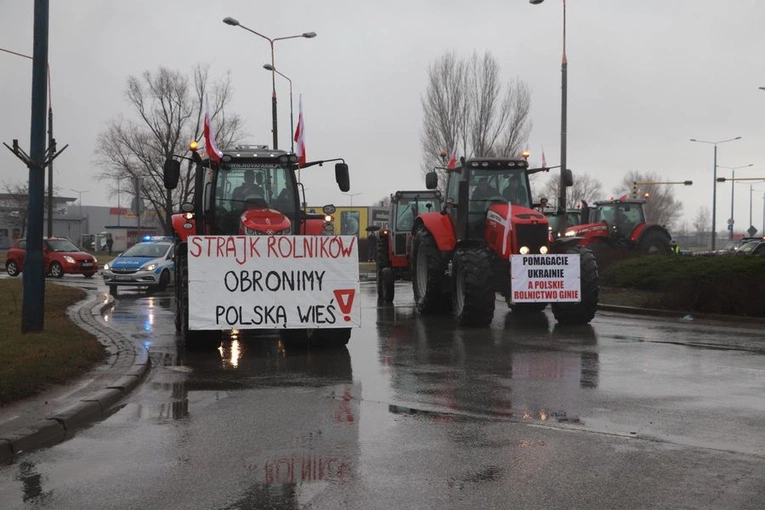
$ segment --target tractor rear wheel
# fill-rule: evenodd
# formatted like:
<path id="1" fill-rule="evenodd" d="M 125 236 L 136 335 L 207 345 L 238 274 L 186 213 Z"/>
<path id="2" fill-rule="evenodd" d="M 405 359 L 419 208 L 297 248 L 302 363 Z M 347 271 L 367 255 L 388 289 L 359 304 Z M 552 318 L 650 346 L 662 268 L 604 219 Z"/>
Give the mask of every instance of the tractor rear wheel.
<path id="1" fill-rule="evenodd" d="M 447 313 L 450 308 L 450 301 L 448 293 L 444 292 L 445 280 L 445 265 L 441 258 L 440 252 L 432 235 L 425 228 L 420 228 L 415 235 L 413 243 L 413 272 L 412 277 L 414 298 L 416 306 L 420 313 L 427 314 Z"/>
<path id="2" fill-rule="evenodd" d="M 598 265 L 593 252 L 586 248 L 577 246 L 567 250 L 566 253 L 580 255 L 580 277 L 581 285 L 580 292 L 581 302 L 556 302 L 551 305 L 552 311 L 557 322 L 563 325 L 576 324 L 588 324 L 594 317 L 598 307 L 599 291 L 599 280 Z"/>
<path id="3" fill-rule="evenodd" d="M 491 323 L 494 315 L 495 305 L 495 292 L 492 275 L 490 256 L 485 248 L 462 248 L 457 250 L 454 255 L 452 269 L 452 306 L 457 324 L 461 326 L 469 326 L 484 327 Z"/>
<path id="4" fill-rule="evenodd" d="M 670 243 L 671 239 L 662 232 L 655 230 L 645 233 L 639 243 L 639 248 L 641 253 L 650 254 L 671 254 L 671 250 Z"/>

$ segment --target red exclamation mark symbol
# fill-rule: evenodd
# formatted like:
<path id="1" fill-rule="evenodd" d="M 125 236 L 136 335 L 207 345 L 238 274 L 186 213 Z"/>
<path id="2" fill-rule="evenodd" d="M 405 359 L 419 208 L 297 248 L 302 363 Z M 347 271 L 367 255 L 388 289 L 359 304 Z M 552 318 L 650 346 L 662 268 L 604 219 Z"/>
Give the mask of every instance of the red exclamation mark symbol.
<path id="1" fill-rule="evenodd" d="M 355 295 L 355 289 L 337 289 L 333 291 L 344 320 L 344 321 L 349 322 L 351 319 L 350 315 L 352 307 L 353 300 Z"/>

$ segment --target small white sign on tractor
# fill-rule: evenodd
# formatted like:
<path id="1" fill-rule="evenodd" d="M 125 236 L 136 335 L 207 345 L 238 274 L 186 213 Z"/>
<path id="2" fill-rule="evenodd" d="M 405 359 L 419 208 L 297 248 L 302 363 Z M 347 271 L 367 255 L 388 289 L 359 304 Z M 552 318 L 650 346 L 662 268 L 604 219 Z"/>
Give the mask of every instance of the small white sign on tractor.
<path id="1" fill-rule="evenodd" d="M 347 328 L 360 327 L 358 244 L 355 236 L 293 236 L 289 235 L 245 236 L 223 235 L 219 236 L 190 236 L 188 240 L 189 299 L 189 330 Z"/>
<path id="2" fill-rule="evenodd" d="M 549 254 L 547 255 L 511 255 L 511 277 L 512 299 L 513 303 L 548 302 L 581 302 L 581 289 L 580 254 Z"/>

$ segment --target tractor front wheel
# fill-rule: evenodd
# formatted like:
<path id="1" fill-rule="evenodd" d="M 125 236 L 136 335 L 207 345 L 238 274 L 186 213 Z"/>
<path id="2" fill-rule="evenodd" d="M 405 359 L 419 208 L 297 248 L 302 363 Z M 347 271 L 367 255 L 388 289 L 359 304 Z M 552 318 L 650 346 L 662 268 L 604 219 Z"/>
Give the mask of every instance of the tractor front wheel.
<path id="1" fill-rule="evenodd" d="M 647 254 L 671 254 L 670 240 L 669 237 L 662 232 L 655 230 L 645 233 L 639 244 L 640 252 Z"/>
<path id="2" fill-rule="evenodd" d="M 376 277 L 378 301 L 381 302 L 390 303 L 393 301 L 394 285 L 395 276 L 392 271 L 389 253 L 389 238 L 386 236 L 381 236 L 378 240 L 376 266 Z"/>
<path id="3" fill-rule="evenodd" d="M 551 305 L 553 314 L 557 322 L 563 325 L 576 324 L 587 324 L 593 319 L 598 308 L 599 290 L 599 277 L 597 261 L 592 251 L 586 248 L 577 246 L 567 250 L 566 253 L 580 255 L 580 302 L 556 302 Z"/>
<path id="4" fill-rule="evenodd" d="M 414 298 L 416 306 L 420 313 L 428 314 L 446 313 L 450 308 L 450 302 L 448 293 L 444 291 L 445 282 L 445 266 L 434 238 L 426 229 L 420 228 L 415 235 L 413 243 L 413 273 L 412 277 Z"/>
<path id="5" fill-rule="evenodd" d="M 491 323 L 494 314 L 495 304 L 495 292 L 492 275 L 490 256 L 486 248 L 457 249 L 454 255 L 452 269 L 452 305 L 457 325 L 466 326 L 484 327 Z"/>

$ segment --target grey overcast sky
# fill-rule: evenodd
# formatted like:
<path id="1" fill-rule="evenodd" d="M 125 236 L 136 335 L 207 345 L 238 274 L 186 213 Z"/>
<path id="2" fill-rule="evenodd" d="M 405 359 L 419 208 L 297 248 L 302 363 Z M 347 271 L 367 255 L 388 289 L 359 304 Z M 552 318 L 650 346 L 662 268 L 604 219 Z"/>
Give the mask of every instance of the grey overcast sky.
<path id="1" fill-rule="evenodd" d="M 543 146 L 548 164 L 558 163 L 560 140 L 560 63 L 562 47 L 562 0 L 533 5 L 526 0 L 389 0 L 383 3 L 354 0 L 286 0 L 266 2 L 247 0 L 133 0 L 126 2 L 86 0 L 54 0 L 50 2 L 50 55 L 55 132 L 59 146 L 70 145 L 55 164 L 54 183 L 63 195 L 78 196 L 69 189 L 88 190 L 83 196 L 84 205 L 117 205 L 108 195 L 106 184 L 95 180 L 94 142 L 110 118 L 129 112 L 124 96 L 127 76 L 164 66 L 187 73 L 195 63 L 210 63 L 212 75 L 230 71 L 234 88 L 233 107 L 244 116 L 249 143 L 271 144 L 271 76 L 261 65 L 271 60 L 268 42 L 244 30 L 221 23 L 227 15 L 238 19 L 242 24 L 271 38 L 316 31 L 318 38 L 276 41 L 276 67 L 292 79 L 297 120 L 297 95 L 303 94 L 308 159 L 343 157 L 350 163 L 353 205 L 367 205 L 398 189 L 423 188 L 420 163 L 421 98 L 424 94 L 428 64 L 449 50 L 463 56 L 488 50 L 498 59 L 505 80 L 523 79 L 531 87 L 533 128 L 529 143 L 532 164 L 538 164 Z M 713 146 L 689 142 L 690 138 L 712 141 L 743 137 L 718 147 L 719 166 L 755 165 L 736 172 L 736 177 L 765 177 L 765 91 L 757 89 L 765 84 L 765 0 L 567 0 L 568 89 L 568 165 L 576 174 L 589 174 L 601 181 L 609 195 L 628 170 L 654 171 L 667 181 L 692 179 L 695 185 L 676 189 L 689 227 L 701 206 L 712 207 Z M 31 61 L 0 52 L 0 142 L 18 138 L 25 149 L 29 147 Z M 32 55 L 33 0 L 0 0 L 0 48 Z M 351 199 L 337 191 L 331 167 L 313 167 L 303 172 L 309 203 L 348 205 Z M 288 147 L 290 138 L 288 83 L 277 76 L 280 148 Z M 28 172 L 6 148 L 0 147 L 0 182 L 22 182 Z M 736 183 L 736 227 L 749 226 L 749 182 Z M 718 184 L 718 230 L 730 215 L 731 183 Z M 753 224 L 762 231 L 764 183 L 753 184 Z M 720 176 L 730 176 L 730 170 L 719 168 Z"/>

